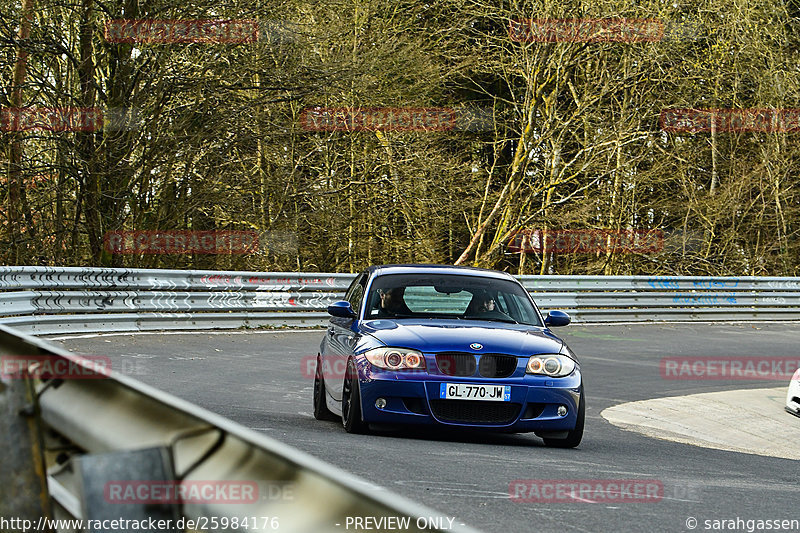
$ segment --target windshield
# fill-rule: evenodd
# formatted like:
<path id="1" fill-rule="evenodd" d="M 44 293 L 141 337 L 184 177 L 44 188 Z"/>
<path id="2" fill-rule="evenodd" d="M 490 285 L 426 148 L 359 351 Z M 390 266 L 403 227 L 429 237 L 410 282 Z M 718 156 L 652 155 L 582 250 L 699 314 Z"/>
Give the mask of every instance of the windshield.
<path id="1" fill-rule="evenodd" d="M 521 285 L 513 281 L 475 276 L 436 274 L 395 274 L 376 277 L 371 286 L 365 319 L 386 318 L 450 318 L 470 320 L 484 320 L 542 326 L 539 316 L 525 290 Z"/>

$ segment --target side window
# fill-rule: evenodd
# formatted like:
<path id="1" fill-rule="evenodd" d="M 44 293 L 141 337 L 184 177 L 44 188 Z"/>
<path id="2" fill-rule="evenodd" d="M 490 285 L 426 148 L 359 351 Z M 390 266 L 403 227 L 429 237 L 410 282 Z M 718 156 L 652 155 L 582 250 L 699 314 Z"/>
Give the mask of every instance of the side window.
<path id="1" fill-rule="evenodd" d="M 358 314 L 363 298 L 365 289 L 364 285 L 366 281 L 366 273 L 361 273 L 351 285 L 345 297 L 346 300 L 350 303 L 353 310 Z"/>

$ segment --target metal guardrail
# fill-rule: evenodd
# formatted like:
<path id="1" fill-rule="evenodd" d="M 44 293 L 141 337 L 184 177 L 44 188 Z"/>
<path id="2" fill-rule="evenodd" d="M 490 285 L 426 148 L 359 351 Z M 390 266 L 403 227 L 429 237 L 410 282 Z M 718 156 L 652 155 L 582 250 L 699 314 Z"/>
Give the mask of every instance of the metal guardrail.
<path id="1" fill-rule="evenodd" d="M 66 267 L 0 267 L 0 292 L 0 322 L 29 333 L 45 334 L 176 329 L 226 329 L 246 327 L 298 327 L 321 326 L 327 319 L 326 308 L 328 304 L 339 299 L 354 277 L 348 274 L 312 274 L 138 269 L 117 269 Z"/>
<path id="2" fill-rule="evenodd" d="M 0 517 L 27 520 L 36 525 L 42 515 L 57 519 L 173 519 L 201 520 L 215 516 L 218 522 L 248 519 L 245 527 L 196 527 L 206 531 L 240 531 L 341 532 L 353 517 L 405 517 L 409 519 L 408 531 L 472 531 L 434 511 L 386 491 L 268 437 L 125 376 L 100 371 L 85 359 L 38 339 L 0 325 L 0 363 L 22 356 L 26 361 L 23 372 L 11 374 L 7 363 L 0 368 L 0 408 L 0 443 L 5 451 L 0 470 Z M 169 485 L 212 487 L 199 498 L 153 505 L 154 491 L 143 497 L 137 487 L 135 501 L 120 502 L 112 487 L 129 483 L 136 487 L 146 484 L 155 487 Z M 58 361 L 71 365 L 72 371 L 44 382 L 27 372 L 46 361 L 55 369 Z M 230 485 L 251 486 L 250 497 L 234 497 Z M 146 529 L 103 526 L 86 531 Z M 162 530 L 173 532 L 195 529 L 174 527 Z M 221 498 L 218 487 L 228 487 Z"/>
<path id="3" fill-rule="evenodd" d="M 112 331 L 322 326 L 327 320 L 326 306 L 341 298 L 354 276 L 350 274 L 230 272 L 216 271 L 33 267 L 1 267 L 0 276 L 0 318 L 0 322 L 30 333 L 46 334 Z M 570 313 L 575 322 L 666 321 L 683 320 L 800 320 L 800 278 L 760 277 L 591 276 L 523 276 L 519 278 L 543 310 L 562 309 Z"/>
<path id="4" fill-rule="evenodd" d="M 562 309 L 574 316 L 576 322 L 667 321 L 698 320 L 721 321 L 800 320 L 800 277 L 759 277 L 751 276 L 729 277 L 689 276 L 521 276 L 520 280 L 543 309 Z"/>
<path id="5" fill-rule="evenodd" d="M 139 269 L 75 267 L 64 267 L 8 266 L 0 268 L 0 289 L 72 289 L 135 290 L 181 290 L 203 289 L 288 291 L 293 290 L 305 290 L 310 291 L 323 289 L 344 291 L 355 276 L 351 274 L 299 273 L 266 273 L 260 272 Z"/>

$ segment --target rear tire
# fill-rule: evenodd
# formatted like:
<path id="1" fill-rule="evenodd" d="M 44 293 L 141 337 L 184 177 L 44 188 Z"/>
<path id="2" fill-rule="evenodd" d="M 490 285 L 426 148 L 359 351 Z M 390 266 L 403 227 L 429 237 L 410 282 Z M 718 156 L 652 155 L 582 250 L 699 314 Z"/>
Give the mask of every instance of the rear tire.
<path id="1" fill-rule="evenodd" d="M 545 445 L 549 447 L 564 448 L 573 448 L 579 445 L 582 439 L 584 430 L 585 412 L 585 394 L 581 386 L 581 397 L 579 403 L 576 425 L 574 429 L 569 431 L 567 437 L 563 439 L 547 438 L 543 438 Z"/>
<path id="2" fill-rule="evenodd" d="M 349 433 L 361 434 L 368 433 L 368 425 L 363 422 L 362 415 L 358 374 L 352 358 L 347 365 L 347 371 L 344 382 L 342 394 L 342 421 L 344 429 Z"/>
<path id="3" fill-rule="evenodd" d="M 318 356 L 317 361 L 314 383 L 313 396 L 314 412 L 314 416 L 317 420 L 330 421 L 334 421 L 338 419 L 328 408 L 326 404 L 326 393 L 324 384 L 324 380 L 322 372 L 322 367 L 320 358 Z"/>

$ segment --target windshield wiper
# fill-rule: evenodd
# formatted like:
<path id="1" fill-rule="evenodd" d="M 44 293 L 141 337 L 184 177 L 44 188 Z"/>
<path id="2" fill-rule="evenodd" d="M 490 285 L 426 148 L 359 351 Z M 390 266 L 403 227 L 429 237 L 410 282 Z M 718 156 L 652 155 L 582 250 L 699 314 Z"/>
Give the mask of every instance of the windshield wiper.
<path id="1" fill-rule="evenodd" d="M 520 323 L 512 318 L 493 317 L 467 316 L 463 317 L 468 320 L 473 320 L 494 321 L 508 323 L 518 324 Z"/>

